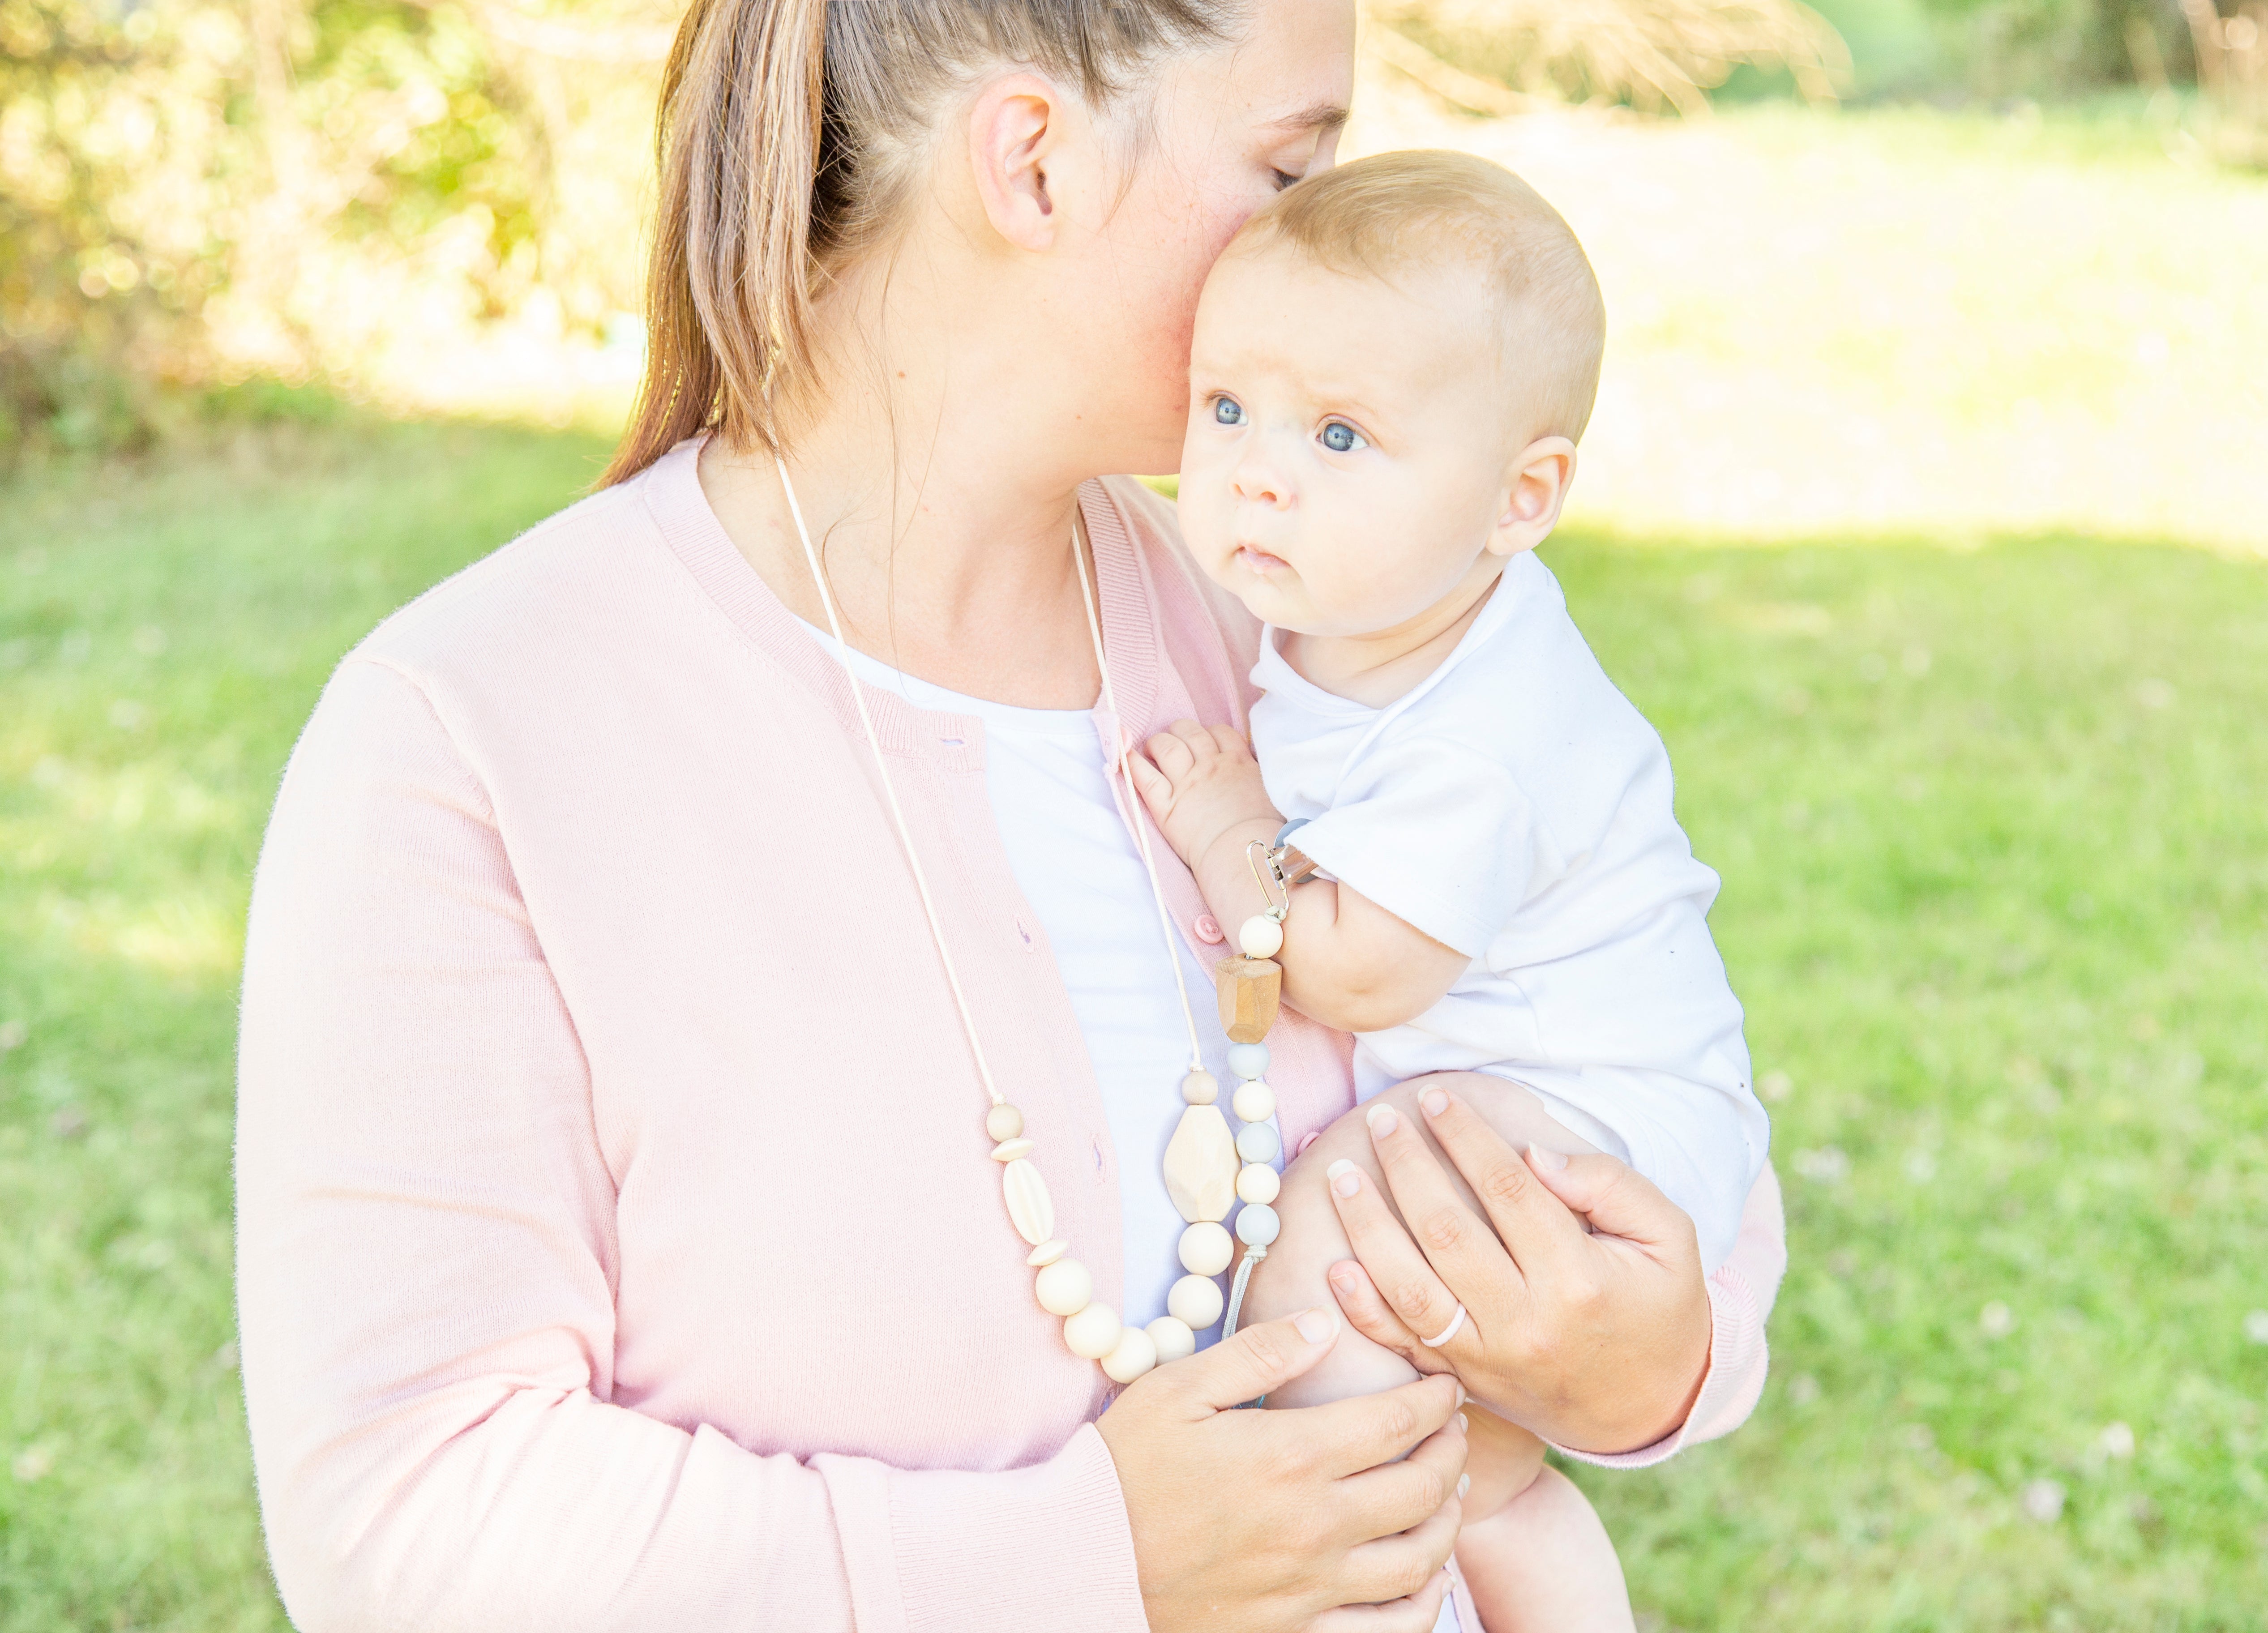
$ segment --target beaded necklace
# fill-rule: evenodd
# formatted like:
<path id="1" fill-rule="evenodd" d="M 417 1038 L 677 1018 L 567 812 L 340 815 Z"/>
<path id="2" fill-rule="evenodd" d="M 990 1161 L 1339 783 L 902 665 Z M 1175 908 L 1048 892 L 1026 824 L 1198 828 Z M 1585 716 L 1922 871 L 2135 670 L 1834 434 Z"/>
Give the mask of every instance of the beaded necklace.
<path id="1" fill-rule="evenodd" d="M 1278 851 L 1269 857 L 1278 891 L 1266 911 L 1240 927 L 1241 956 L 1222 960 L 1216 974 L 1229 1067 L 1241 1080 L 1231 1106 L 1246 1126 L 1233 1137 L 1217 1103 L 1219 1085 L 1203 1066 L 1197 1030 L 1175 944 L 1175 932 L 1125 761 L 1130 744 L 1117 714 L 1095 599 L 1076 515 L 1070 541 L 1101 680 L 1101 703 L 1116 728 L 1105 766 L 1116 798 L 1123 788 L 1127 817 L 1149 882 L 1189 1038 L 1190 1067 L 1179 1084 L 1184 1109 L 1161 1161 L 1167 1193 L 1187 1224 L 1177 1248 L 1185 1274 L 1169 1290 L 1167 1313 L 1142 1327 L 1123 1323 L 1117 1312 L 1093 1298 L 1094 1276 L 1054 1234 L 1054 1208 L 1021 1114 L 997 1086 L 961 983 L 826 580 L 784 460 L 775 458 L 782 489 L 815 586 L 990 1107 L 984 1119 L 1010 1221 L 1027 1245 L 1039 1306 L 1062 1319 L 1064 1344 L 1121 1385 L 1195 1350 L 1197 1333 L 1222 1320 L 1225 1301 L 1217 1278 L 1235 1254 L 1225 1218 L 1240 1198 L 1235 1235 L 1248 1247 L 1226 1310 L 1231 1332 L 1248 1275 L 1281 1230 L 1272 1204 L 1281 1181 L 1270 1164 L 1279 1152 L 1264 1037 L 1278 1014 L 1282 967 L 1274 962 L 1289 904 Z"/>

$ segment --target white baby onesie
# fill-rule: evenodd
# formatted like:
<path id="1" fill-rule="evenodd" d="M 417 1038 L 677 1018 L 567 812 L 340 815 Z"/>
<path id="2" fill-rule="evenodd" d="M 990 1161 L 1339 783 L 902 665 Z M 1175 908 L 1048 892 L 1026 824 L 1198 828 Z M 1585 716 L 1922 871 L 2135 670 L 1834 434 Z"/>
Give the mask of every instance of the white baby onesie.
<path id="1" fill-rule="evenodd" d="M 1516 556 L 1454 651 L 1426 680 L 1383 710 L 1325 693 L 1290 668 L 1270 627 L 1251 678 L 1265 693 L 1251 714 L 1253 740 L 1270 798 L 1287 819 L 1307 819 L 1290 842 L 1329 874 L 1473 961 L 1441 1001 L 1408 1024 L 1358 1037 L 1355 1066 L 1359 1098 L 1431 1070 L 1476 1070 L 1530 1085 L 1556 1120 L 1642 1172 L 1694 1219 L 1706 1268 L 1729 1256 L 1749 1190 L 1766 1159 L 1769 1120 L 1753 1094 L 1742 1014 L 1705 923 L 1719 880 L 1693 854 L 1674 815 L 1671 767 L 1660 737 L 1606 676 L 1571 619 L 1555 577 L 1532 554 Z"/>

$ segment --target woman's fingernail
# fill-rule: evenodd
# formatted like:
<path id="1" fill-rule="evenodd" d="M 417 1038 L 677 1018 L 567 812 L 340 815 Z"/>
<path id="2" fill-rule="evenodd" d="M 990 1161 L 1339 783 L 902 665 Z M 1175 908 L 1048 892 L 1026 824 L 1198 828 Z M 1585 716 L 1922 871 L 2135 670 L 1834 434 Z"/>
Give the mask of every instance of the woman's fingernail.
<path id="1" fill-rule="evenodd" d="M 1360 1170 L 1351 1160 L 1343 1159 L 1332 1163 L 1327 1169 L 1327 1177 L 1334 1192 L 1341 1197 L 1351 1197 L 1359 1194 L 1361 1187 Z"/>
<path id="2" fill-rule="evenodd" d="M 1469 1420 L 1461 1410 L 1455 1416 L 1455 1421 L 1462 1432 L 1469 1432 Z"/>
<path id="3" fill-rule="evenodd" d="M 1445 1092 L 1436 1088 L 1425 1091 L 1420 1097 L 1421 1107 L 1428 1116 L 1438 1116 L 1447 1108 L 1448 1098 Z"/>
<path id="4" fill-rule="evenodd" d="M 1327 1276 L 1331 1286 L 1342 1292 L 1351 1294 L 1357 1290 L 1359 1285 L 1352 1265 L 1345 1261 L 1332 1267 Z"/>
<path id="5" fill-rule="evenodd" d="M 1469 1475 L 1462 1475 L 1460 1478 L 1457 1489 L 1457 1494 L 1461 1499 L 1467 1496 L 1469 1490 L 1471 1482 Z"/>
<path id="6" fill-rule="evenodd" d="M 1457 1406 L 1461 1409 L 1464 1406 L 1469 1398 L 1468 1392 L 1461 1381 L 1456 1384 L 1456 1394 Z"/>
<path id="7" fill-rule="evenodd" d="M 1303 1313 L 1294 1319 L 1294 1327 L 1303 1339 L 1311 1343 L 1322 1343 L 1334 1336 L 1339 1329 L 1336 1316 L 1322 1309 L 1312 1309 Z"/>
<path id="8" fill-rule="evenodd" d="M 1382 1104 L 1373 1104 L 1366 1114 L 1366 1121 L 1375 1138 L 1384 1138 L 1389 1136 L 1398 1126 L 1398 1119 L 1391 1107 Z"/>
<path id="9" fill-rule="evenodd" d="M 1528 1148 L 1528 1153 L 1531 1165 L 1539 1170 L 1546 1172 L 1555 1172 L 1567 1167 L 1568 1159 L 1563 1154 L 1548 1151 L 1532 1143 Z"/>

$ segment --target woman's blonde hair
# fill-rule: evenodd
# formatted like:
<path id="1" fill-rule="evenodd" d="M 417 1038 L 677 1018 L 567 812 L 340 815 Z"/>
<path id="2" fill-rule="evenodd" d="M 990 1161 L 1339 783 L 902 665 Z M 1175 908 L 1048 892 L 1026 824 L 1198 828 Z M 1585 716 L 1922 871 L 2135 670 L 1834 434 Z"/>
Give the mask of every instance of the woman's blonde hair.
<path id="1" fill-rule="evenodd" d="M 814 305 L 829 278 L 877 243 L 900 219 L 923 177 L 946 100 L 990 63 L 1021 64 L 1066 81 L 1099 107 L 1123 93 L 1131 72 L 1162 53 L 1219 36 L 1241 0 L 695 0 L 681 23 L 665 71 L 657 126 L 660 185 L 648 283 L 648 353 L 638 404 L 602 484 L 619 482 L 645 468 L 686 437 L 712 430 L 735 447 L 781 448 L 781 408 L 806 395 L 814 383 Z"/>

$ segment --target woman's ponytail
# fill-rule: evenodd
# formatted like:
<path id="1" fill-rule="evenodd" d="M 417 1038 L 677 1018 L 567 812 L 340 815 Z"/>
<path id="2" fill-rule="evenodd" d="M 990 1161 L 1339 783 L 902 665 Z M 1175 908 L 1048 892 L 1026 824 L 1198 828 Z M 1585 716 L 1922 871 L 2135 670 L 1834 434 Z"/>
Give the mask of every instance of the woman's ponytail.
<path id="1" fill-rule="evenodd" d="M 638 403 L 601 486 L 634 477 L 688 437 L 712 430 L 735 449 L 784 450 L 779 410 L 798 404 L 815 385 L 815 301 L 829 274 L 887 232 L 917 188 L 946 99 L 992 63 L 1027 63 L 1074 83 L 1098 106 L 1120 91 L 1119 74 L 1167 48 L 1215 36 L 1241 0 L 694 0 L 678 29 L 664 74 L 659 106 L 657 217 L 648 276 L 647 355 Z"/>

